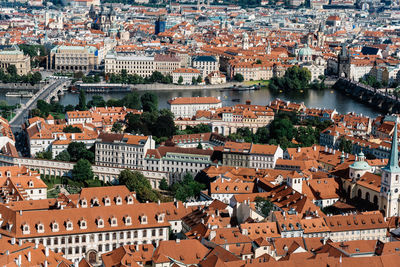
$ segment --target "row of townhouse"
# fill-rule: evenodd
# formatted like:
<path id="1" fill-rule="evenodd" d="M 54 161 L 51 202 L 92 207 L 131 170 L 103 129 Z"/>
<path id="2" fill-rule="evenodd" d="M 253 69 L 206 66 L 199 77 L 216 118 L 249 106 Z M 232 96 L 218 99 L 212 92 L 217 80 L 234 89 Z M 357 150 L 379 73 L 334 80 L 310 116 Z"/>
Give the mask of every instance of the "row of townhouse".
<path id="1" fill-rule="evenodd" d="M 240 167 L 265 169 L 270 168 L 275 168 L 275 165 L 278 159 L 283 157 L 283 151 L 280 146 L 270 145 L 266 145 L 249 143 L 245 143 L 233 142 L 230 141 L 225 143 L 223 150 L 223 165 Z"/>
<path id="2" fill-rule="evenodd" d="M 171 183 L 181 179 L 186 173 L 196 174 L 203 169 L 219 162 L 218 155 L 214 150 L 206 150 L 195 148 L 188 148 L 176 146 L 161 146 L 155 149 L 155 142 L 151 136 L 140 136 L 125 134 L 112 134 L 104 133 L 100 134 L 95 144 L 95 159 L 96 165 L 113 167 L 139 169 L 152 171 L 167 172 L 170 174 L 169 181 Z M 156 189 L 158 186 L 154 186 Z"/>
<path id="3" fill-rule="evenodd" d="M 257 105 L 252 105 L 250 101 L 247 101 L 246 104 L 240 104 L 230 107 L 224 107 L 204 109 L 196 109 L 195 105 L 190 106 L 189 101 L 185 101 L 189 103 L 183 105 L 182 107 L 176 106 L 175 110 L 181 114 L 187 113 L 190 110 L 196 110 L 195 114 L 191 113 L 187 118 L 181 116 L 175 119 L 175 124 L 182 130 L 186 129 L 189 125 L 192 127 L 201 124 L 211 125 L 212 131 L 224 135 L 228 135 L 236 132 L 238 128 L 248 128 L 255 133 L 258 128 L 266 126 L 274 119 L 274 114 L 273 110 L 265 106 Z"/>
<path id="4" fill-rule="evenodd" d="M 191 84 L 193 76 L 196 80 L 199 76 L 203 78 L 207 77 L 212 73 L 219 71 L 219 62 L 217 58 L 213 56 L 202 55 L 194 56 L 191 62 L 193 68 L 182 67 L 180 58 L 174 55 L 155 54 L 154 56 L 139 56 L 134 54 L 117 52 L 114 51 L 107 54 L 105 58 L 105 72 L 109 74 L 114 73 L 121 73 L 122 70 L 126 70 L 127 74 L 136 74 L 143 77 L 147 77 L 151 76 L 153 72 L 157 71 L 165 75 L 173 75 L 173 83 L 178 83 L 179 78 L 181 75 L 183 79 L 182 84 Z"/>
<path id="5" fill-rule="evenodd" d="M 176 232 L 181 231 L 181 218 L 191 211 L 193 207 L 186 207 L 181 202 L 157 203 L 138 203 L 133 193 L 123 186 L 117 187 L 110 187 L 83 189 L 80 194 L 73 197 L 61 194 L 57 199 L 22 201 L 6 204 L 0 204 L 1 221 L 5 223 L 0 231 L 2 235 L 20 240 L 43 245 L 56 253 L 63 253 L 65 258 L 74 262 L 84 258 L 96 265 L 101 263 L 100 255 L 122 246 L 129 244 L 133 245 L 150 244 L 158 245 L 160 241 L 169 239 L 169 229 Z"/>

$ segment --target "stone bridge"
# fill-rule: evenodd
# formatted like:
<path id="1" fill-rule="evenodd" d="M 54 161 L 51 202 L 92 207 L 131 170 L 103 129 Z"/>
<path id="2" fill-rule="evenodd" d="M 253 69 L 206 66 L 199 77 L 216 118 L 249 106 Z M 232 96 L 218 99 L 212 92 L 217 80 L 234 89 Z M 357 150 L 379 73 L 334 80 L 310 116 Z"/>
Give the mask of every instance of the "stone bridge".
<path id="1" fill-rule="evenodd" d="M 339 90 L 361 102 L 368 105 L 387 113 L 400 113 L 400 102 L 398 98 L 392 95 L 386 93 L 367 85 L 358 82 L 343 78 L 340 78 L 335 84 L 332 88 Z"/>

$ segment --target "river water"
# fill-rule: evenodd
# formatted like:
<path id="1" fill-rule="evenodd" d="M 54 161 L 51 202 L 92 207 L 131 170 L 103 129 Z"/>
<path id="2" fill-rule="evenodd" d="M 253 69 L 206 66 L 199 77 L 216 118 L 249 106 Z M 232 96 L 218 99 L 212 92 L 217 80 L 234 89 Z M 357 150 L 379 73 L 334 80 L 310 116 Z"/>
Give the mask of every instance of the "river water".
<path id="1" fill-rule="evenodd" d="M 307 107 L 320 108 L 335 109 L 340 113 L 344 114 L 350 112 L 354 112 L 359 114 L 363 114 L 367 116 L 374 117 L 378 116 L 380 113 L 372 108 L 354 100 L 342 94 L 338 91 L 332 90 L 316 91 L 310 90 L 306 93 L 295 95 L 286 95 L 282 94 L 276 95 L 271 93 L 268 89 L 264 89 L 256 91 L 236 91 L 213 89 L 208 89 L 206 90 L 174 90 L 152 91 L 158 95 L 160 109 L 161 108 L 168 108 L 167 101 L 175 97 L 185 97 L 208 96 L 220 97 L 224 106 L 229 106 L 241 103 L 245 103 L 246 100 L 250 100 L 252 104 L 265 105 L 269 104 L 274 99 L 279 98 L 283 100 L 295 102 L 299 103 L 303 102 Z M 61 97 L 60 104 L 65 105 L 71 104 L 75 106 L 78 102 L 78 94 L 68 93 Z M 113 93 L 111 94 L 104 94 L 102 95 L 105 100 L 112 98 L 122 98 L 126 93 Z M 87 100 L 90 100 L 94 94 L 87 94 Z M 144 91 L 137 91 L 140 95 L 144 93 Z"/>

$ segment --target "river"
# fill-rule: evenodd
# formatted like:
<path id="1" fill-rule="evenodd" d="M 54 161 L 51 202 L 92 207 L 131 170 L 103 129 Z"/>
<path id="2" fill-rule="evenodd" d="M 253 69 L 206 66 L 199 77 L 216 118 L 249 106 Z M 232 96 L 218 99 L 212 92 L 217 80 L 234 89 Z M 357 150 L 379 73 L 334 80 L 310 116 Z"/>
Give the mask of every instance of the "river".
<path id="1" fill-rule="evenodd" d="M 234 91 L 214 89 L 209 89 L 207 90 L 188 90 L 154 91 L 154 93 L 158 95 L 160 108 L 168 108 L 167 101 L 175 97 L 185 97 L 208 96 L 220 97 L 224 106 L 229 106 L 241 103 L 245 103 L 246 100 L 250 100 L 252 104 L 265 105 L 276 98 L 299 103 L 303 102 L 307 107 L 320 108 L 335 109 L 340 113 L 344 114 L 350 112 L 361 114 L 372 117 L 377 117 L 380 113 L 372 108 L 343 95 L 338 91 L 332 90 L 316 91 L 312 90 L 300 95 L 286 95 L 282 94 L 276 95 L 272 94 L 268 89 L 264 89 L 256 91 Z M 78 102 L 78 94 L 68 93 L 61 97 L 60 104 L 65 105 L 71 104 L 75 106 Z M 106 94 L 102 95 L 105 100 L 112 98 L 122 98 L 125 93 L 114 93 L 112 94 Z M 87 94 L 87 100 L 90 100 L 94 94 Z M 137 91 L 140 95 L 144 93 L 144 91 Z"/>

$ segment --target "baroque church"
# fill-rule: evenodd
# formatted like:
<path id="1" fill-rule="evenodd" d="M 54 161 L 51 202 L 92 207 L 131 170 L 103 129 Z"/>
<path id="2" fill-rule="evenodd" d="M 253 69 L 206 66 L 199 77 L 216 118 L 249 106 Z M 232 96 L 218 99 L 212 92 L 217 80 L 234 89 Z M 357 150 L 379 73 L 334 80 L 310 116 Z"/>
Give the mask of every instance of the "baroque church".
<path id="1" fill-rule="evenodd" d="M 341 178 L 341 190 L 347 194 L 347 198 L 351 199 L 358 198 L 370 202 L 372 207 L 380 210 L 384 212 L 385 216 L 389 217 L 394 216 L 399 216 L 399 206 L 400 200 L 399 196 L 400 184 L 400 171 L 398 155 L 398 135 L 397 130 L 395 130 L 393 136 L 391 147 L 390 157 L 386 166 L 380 169 L 370 166 L 362 152 L 358 154 L 354 163 L 344 163 L 338 166 L 332 173 L 335 177 Z M 397 117 L 396 119 L 395 129 L 397 129 Z"/>

